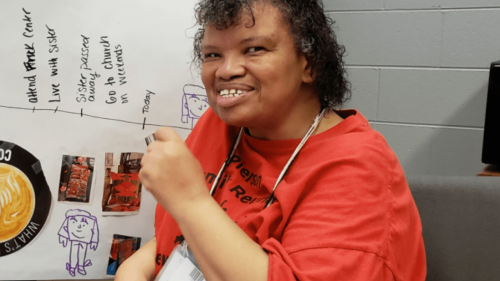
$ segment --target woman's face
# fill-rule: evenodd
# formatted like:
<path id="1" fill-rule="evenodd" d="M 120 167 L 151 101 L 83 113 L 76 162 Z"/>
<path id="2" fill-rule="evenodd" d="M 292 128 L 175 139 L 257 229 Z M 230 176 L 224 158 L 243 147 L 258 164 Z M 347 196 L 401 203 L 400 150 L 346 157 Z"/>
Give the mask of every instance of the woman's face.
<path id="1" fill-rule="evenodd" d="M 212 26 L 207 26 L 202 44 L 202 49 L 205 59 L 202 65 L 202 79 L 206 88 L 208 100 L 211 107 L 222 120 L 228 124 L 250 128 L 277 128 L 292 119 L 289 117 L 311 106 L 311 99 L 317 100 L 317 96 L 312 97 L 303 91 L 304 84 L 311 83 L 312 79 L 307 62 L 304 56 L 297 53 L 289 29 L 288 24 L 284 22 L 278 9 L 269 4 L 255 4 L 252 11 L 256 22 L 253 26 L 250 15 L 244 14 L 239 24 L 224 30 L 218 30 Z"/>

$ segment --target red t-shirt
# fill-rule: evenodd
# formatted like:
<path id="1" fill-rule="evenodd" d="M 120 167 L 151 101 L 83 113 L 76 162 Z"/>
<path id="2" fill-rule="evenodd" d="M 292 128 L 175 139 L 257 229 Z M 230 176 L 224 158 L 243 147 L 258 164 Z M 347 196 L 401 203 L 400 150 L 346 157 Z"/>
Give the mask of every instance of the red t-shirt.
<path id="1" fill-rule="evenodd" d="M 335 127 L 311 137 L 296 158 L 284 180 L 277 187 L 274 204 L 264 209 L 267 200 L 282 169 L 301 140 L 270 141 L 255 139 L 245 133 L 216 189 L 214 198 L 234 221 L 255 241 L 269 253 L 269 280 L 425 280 L 426 264 L 420 217 L 398 160 L 382 136 L 370 128 L 368 121 L 355 110 L 337 112 L 345 119 Z M 206 175 L 206 185 L 209 189 L 227 156 L 239 129 L 225 124 L 209 109 L 202 117 L 185 142 L 200 162 Z M 175 220 L 158 204 L 155 218 L 157 245 L 156 268 L 158 272 L 175 245 L 183 240 Z"/>

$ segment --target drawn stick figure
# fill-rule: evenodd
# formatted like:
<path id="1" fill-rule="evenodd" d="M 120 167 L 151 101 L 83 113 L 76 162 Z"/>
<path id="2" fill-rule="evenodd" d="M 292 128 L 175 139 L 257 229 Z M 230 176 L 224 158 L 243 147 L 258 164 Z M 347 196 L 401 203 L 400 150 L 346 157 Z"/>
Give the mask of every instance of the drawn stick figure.
<path id="1" fill-rule="evenodd" d="M 191 129 L 193 128 L 197 121 L 206 110 L 208 107 L 208 102 L 205 89 L 200 86 L 190 84 L 184 85 L 183 91 L 184 93 L 182 101 L 182 116 L 181 121 L 184 123 L 189 123 L 191 120 Z"/>
<path id="2" fill-rule="evenodd" d="M 89 212 L 77 209 L 71 209 L 66 212 L 66 217 L 58 233 L 59 237 L 59 243 L 63 244 L 63 248 L 67 246 L 69 240 L 70 248 L 69 262 L 66 264 L 66 268 L 71 276 L 75 276 L 75 269 L 82 275 L 86 275 L 85 267 L 92 265 L 91 260 L 86 258 L 87 250 L 90 243 L 90 249 L 96 250 L 99 242 L 99 232 L 97 218 L 89 213 Z"/>

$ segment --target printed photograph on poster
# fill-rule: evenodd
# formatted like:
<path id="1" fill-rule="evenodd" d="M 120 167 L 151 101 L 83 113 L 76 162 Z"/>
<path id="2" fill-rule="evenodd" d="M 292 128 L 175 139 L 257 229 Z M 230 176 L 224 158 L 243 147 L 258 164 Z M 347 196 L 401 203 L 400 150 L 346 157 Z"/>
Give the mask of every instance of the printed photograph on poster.
<path id="1" fill-rule="evenodd" d="M 63 155 L 61 170 L 58 201 L 68 201 L 89 203 L 90 198 L 95 159 L 91 157 L 75 156 Z"/>
<path id="2" fill-rule="evenodd" d="M 107 270 L 107 275 L 115 275 L 117 270 L 122 263 L 129 257 L 139 249 L 141 244 L 141 238 L 115 234 L 113 237 L 109 260 Z"/>
<path id="3" fill-rule="evenodd" d="M 119 153 L 121 154 L 106 153 L 105 158 L 105 175 L 103 193 L 102 207 L 103 215 L 127 215 L 136 214 L 139 212 L 141 201 L 141 184 L 139 180 L 139 172 L 141 165 L 141 161 L 143 153 L 130 153 Z"/>

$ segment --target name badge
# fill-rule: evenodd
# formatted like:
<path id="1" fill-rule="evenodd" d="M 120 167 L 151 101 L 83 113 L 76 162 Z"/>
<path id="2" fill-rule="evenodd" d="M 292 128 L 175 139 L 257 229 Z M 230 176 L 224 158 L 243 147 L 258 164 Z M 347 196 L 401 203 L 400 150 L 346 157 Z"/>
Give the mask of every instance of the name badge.
<path id="1" fill-rule="evenodd" d="M 171 253 L 165 264 L 155 279 L 155 281 L 206 281 L 192 253 L 189 249 L 186 241 L 184 241 L 175 247 Z"/>

